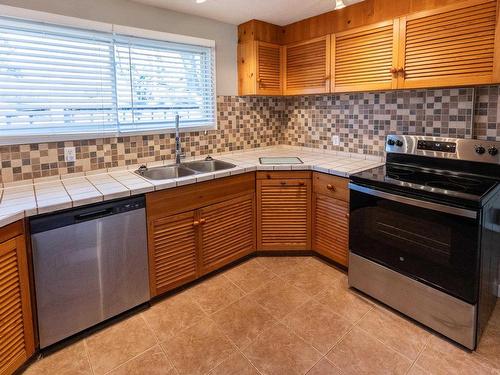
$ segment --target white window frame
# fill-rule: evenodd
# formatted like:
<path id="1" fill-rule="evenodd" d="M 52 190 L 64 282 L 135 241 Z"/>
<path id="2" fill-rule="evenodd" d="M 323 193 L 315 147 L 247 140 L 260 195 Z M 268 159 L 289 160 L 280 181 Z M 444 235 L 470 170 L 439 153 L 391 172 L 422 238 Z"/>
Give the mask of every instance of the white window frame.
<path id="1" fill-rule="evenodd" d="M 201 38 L 152 30 L 132 27 L 101 22 L 61 15 L 38 11 L 4 5 L 0 5 L 0 12 L 2 16 L 54 25 L 108 33 L 140 38 L 199 46 L 212 48 L 213 57 L 213 87 L 214 123 L 207 125 L 181 127 L 181 132 L 200 132 L 217 129 L 218 120 L 217 99 L 216 55 L 215 40 Z M 89 132 L 83 133 L 61 134 L 6 136 L 0 136 L 0 145 L 11 145 L 32 143 L 53 142 L 119 137 L 162 134 L 167 134 L 175 132 L 174 126 L 160 129 L 148 130 L 132 130 L 112 132 Z"/>

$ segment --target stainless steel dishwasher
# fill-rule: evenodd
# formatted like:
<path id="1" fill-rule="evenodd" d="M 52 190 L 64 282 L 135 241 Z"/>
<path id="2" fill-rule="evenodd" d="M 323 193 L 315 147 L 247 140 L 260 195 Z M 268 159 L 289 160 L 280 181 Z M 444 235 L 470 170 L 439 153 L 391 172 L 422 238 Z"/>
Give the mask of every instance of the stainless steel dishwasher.
<path id="1" fill-rule="evenodd" d="M 145 202 L 144 197 L 136 197 L 34 218 L 30 222 L 40 343 L 40 347 L 44 348 L 94 325 L 148 301 L 150 297 L 149 288 Z"/>

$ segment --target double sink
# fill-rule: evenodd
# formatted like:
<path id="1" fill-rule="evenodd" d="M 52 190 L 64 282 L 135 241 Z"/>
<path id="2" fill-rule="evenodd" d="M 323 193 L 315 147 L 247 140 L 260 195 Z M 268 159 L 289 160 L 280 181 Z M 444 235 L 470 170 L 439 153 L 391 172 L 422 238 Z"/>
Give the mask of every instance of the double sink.
<path id="1" fill-rule="evenodd" d="M 142 166 L 134 172 L 147 179 L 156 180 L 171 179 L 173 178 L 184 177 L 201 173 L 209 173 L 234 168 L 236 165 L 223 161 L 214 159 L 208 156 L 205 160 L 195 161 L 178 164 L 149 168 Z"/>

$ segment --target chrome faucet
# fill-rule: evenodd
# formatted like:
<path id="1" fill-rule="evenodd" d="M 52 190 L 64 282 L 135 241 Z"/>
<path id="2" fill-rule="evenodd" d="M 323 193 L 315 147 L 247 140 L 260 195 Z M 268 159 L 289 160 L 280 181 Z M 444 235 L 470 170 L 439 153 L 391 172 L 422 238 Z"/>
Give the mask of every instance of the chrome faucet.
<path id="1" fill-rule="evenodd" d="M 182 154 L 180 138 L 179 124 L 180 116 L 176 113 L 175 120 L 175 162 L 178 166 L 180 164 L 181 160 L 184 156 L 184 154 Z"/>

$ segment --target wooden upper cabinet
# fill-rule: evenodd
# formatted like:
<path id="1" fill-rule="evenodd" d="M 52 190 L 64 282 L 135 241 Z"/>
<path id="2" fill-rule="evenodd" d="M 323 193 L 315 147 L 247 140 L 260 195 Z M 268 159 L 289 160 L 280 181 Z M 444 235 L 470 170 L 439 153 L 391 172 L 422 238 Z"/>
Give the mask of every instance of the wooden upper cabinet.
<path id="1" fill-rule="evenodd" d="M 283 93 L 282 88 L 281 69 L 282 65 L 282 52 L 281 54 L 282 47 L 279 45 L 262 42 L 256 42 L 256 53 L 257 57 L 256 72 L 257 79 L 256 82 L 256 91 L 258 95 L 280 95 Z"/>
<path id="2" fill-rule="evenodd" d="M 331 79 L 330 74 L 330 35 L 302 42 L 291 44 L 284 47 L 284 94 L 289 95 L 312 94 L 330 93 L 330 83 Z"/>
<path id="3" fill-rule="evenodd" d="M 30 294 L 28 270 L 24 235 L 20 235 L 7 241 L 0 243 L 0 374 L 12 374 L 34 354 L 34 338 Z"/>
<path id="4" fill-rule="evenodd" d="M 239 95 L 280 95 L 283 93 L 282 86 L 282 49 L 281 45 L 257 41 L 251 41 L 238 45 Z"/>
<path id="5" fill-rule="evenodd" d="M 434 87 L 492 83 L 497 77 L 495 62 L 500 56 L 495 57 L 495 34 L 497 23 L 497 2 L 493 0 L 474 0 L 468 2 L 414 14 L 400 18 L 399 65 L 400 69 L 397 88 Z"/>
<path id="6" fill-rule="evenodd" d="M 205 274 L 219 268 L 252 252 L 255 251 L 255 204 L 254 193 L 247 195 L 204 208 L 200 210 L 201 248 L 201 273 Z"/>
<path id="7" fill-rule="evenodd" d="M 396 19 L 343 32 L 332 35 L 332 91 L 339 92 L 366 90 L 377 90 L 394 89 L 397 85 L 397 70 L 398 48 L 399 20 Z"/>
<path id="8" fill-rule="evenodd" d="M 148 221 L 149 238 L 150 288 L 151 296 L 156 296 L 197 278 L 197 242 L 199 239 L 196 231 L 198 222 L 194 210 L 184 213 Z"/>

